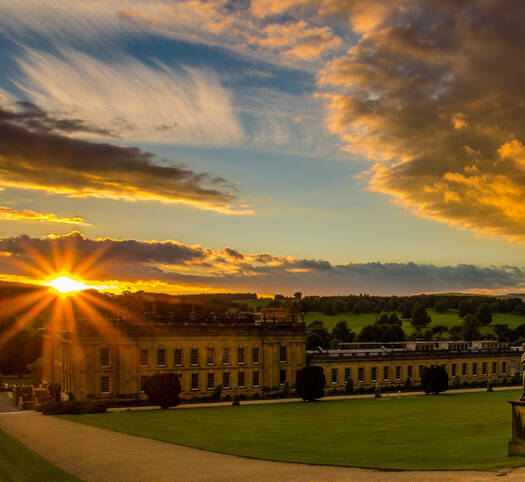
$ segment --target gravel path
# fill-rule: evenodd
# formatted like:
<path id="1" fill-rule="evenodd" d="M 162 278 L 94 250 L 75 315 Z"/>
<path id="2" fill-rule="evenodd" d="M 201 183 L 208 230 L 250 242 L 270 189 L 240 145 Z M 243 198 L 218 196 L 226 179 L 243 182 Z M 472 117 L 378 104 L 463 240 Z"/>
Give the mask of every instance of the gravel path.
<path id="1" fill-rule="evenodd" d="M 238 457 L 189 448 L 94 427 L 28 411 L 15 414 L 0 414 L 0 428 L 11 434 L 31 449 L 61 468 L 87 481 L 247 481 L 332 481 L 345 480 L 389 482 L 400 481 L 489 481 L 500 480 L 503 474 L 505 481 L 525 481 L 525 468 L 497 473 L 468 471 L 464 472 L 418 471 L 396 472 L 272 462 Z"/>

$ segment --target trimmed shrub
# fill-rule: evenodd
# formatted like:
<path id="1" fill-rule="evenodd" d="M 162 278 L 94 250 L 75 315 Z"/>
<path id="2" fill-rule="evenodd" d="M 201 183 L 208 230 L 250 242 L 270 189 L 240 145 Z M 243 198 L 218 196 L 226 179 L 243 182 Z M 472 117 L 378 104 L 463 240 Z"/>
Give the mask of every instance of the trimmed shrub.
<path id="1" fill-rule="evenodd" d="M 68 400 L 70 401 L 59 402 L 53 401 L 42 404 L 38 409 L 42 414 L 47 415 L 72 414 L 82 414 L 103 413 L 107 411 L 107 405 L 101 402 L 81 401 Z"/>
<path id="2" fill-rule="evenodd" d="M 313 401 L 324 396 L 324 389 L 326 385 L 326 379 L 322 367 L 309 365 L 297 370 L 296 376 L 296 390 L 299 396 L 305 401 Z"/>
<path id="3" fill-rule="evenodd" d="M 345 389 L 346 393 L 352 393 L 354 389 L 354 385 L 353 380 L 354 379 L 350 378 L 345 382 Z"/>
<path id="4" fill-rule="evenodd" d="M 164 373 L 162 374 L 156 374 L 148 378 L 145 385 L 145 391 L 153 404 L 158 405 L 163 409 L 176 406 L 180 403 L 179 395 L 181 391 L 181 387 L 178 375 L 171 373 Z"/>
<path id="5" fill-rule="evenodd" d="M 447 391 L 448 385 L 448 374 L 445 369 L 443 365 L 433 365 L 429 367 L 424 367 L 421 379 L 422 388 L 427 394 L 431 393 L 437 395 L 441 392 Z"/>

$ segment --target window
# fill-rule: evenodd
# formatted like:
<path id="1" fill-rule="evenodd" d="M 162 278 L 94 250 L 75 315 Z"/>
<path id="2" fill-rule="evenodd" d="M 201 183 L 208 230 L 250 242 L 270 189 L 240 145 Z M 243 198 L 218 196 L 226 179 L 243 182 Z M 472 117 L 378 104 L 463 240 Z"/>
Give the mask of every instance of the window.
<path id="1" fill-rule="evenodd" d="M 346 383 L 351 377 L 351 369 L 349 368 L 345 368 L 344 371 L 344 379 Z"/>
<path id="2" fill-rule="evenodd" d="M 210 390 L 214 389 L 215 384 L 214 379 L 214 373 L 208 373 L 207 376 L 207 389 Z"/>
<path id="3" fill-rule="evenodd" d="M 482 365 L 482 375 L 486 376 L 488 373 L 488 366 L 487 362 L 483 362 Z"/>
<path id="4" fill-rule="evenodd" d="M 472 376 L 477 376 L 478 374 L 478 363 L 474 362 L 472 365 Z"/>
<path id="5" fill-rule="evenodd" d="M 241 371 L 242 372 L 238 372 L 238 387 L 240 388 L 244 388 L 245 386 L 245 373 Z"/>
<path id="6" fill-rule="evenodd" d="M 230 388 L 230 373 L 228 372 L 224 372 L 223 375 L 223 387 L 226 388 Z"/>
<path id="7" fill-rule="evenodd" d="M 147 376 L 142 375 L 140 378 L 140 390 L 141 392 L 145 392 Z"/>
<path id="8" fill-rule="evenodd" d="M 467 363 L 463 363 L 462 366 L 462 376 L 466 377 L 468 373 L 467 368 Z"/>
<path id="9" fill-rule="evenodd" d="M 223 350 L 223 364 L 230 364 L 230 351 L 229 347 L 224 347 Z"/>
<path id="10" fill-rule="evenodd" d="M 147 366 L 148 364 L 148 350 L 146 349 L 141 349 L 140 352 L 140 366 Z"/>
<path id="11" fill-rule="evenodd" d="M 287 347 L 285 346 L 280 346 L 279 358 L 280 362 L 286 362 L 287 360 Z"/>
<path id="12" fill-rule="evenodd" d="M 160 366 L 166 366 L 166 350 L 164 349 L 158 349 L 157 352 L 157 365 Z"/>
<path id="13" fill-rule="evenodd" d="M 254 371 L 253 374 L 253 387 L 259 387 L 260 382 L 259 381 L 259 371 Z"/>
<path id="14" fill-rule="evenodd" d="M 371 372 L 371 379 L 372 381 L 376 381 L 377 379 L 377 367 L 372 367 Z"/>
<path id="15" fill-rule="evenodd" d="M 287 373 L 287 371 L 285 370 L 280 370 L 280 384 L 282 385 L 286 383 Z"/>
<path id="16" fill-rule="evenodd" d="M 451 366 L 451 371 L 452 377 L 458 376 L 457 375 L 457 364 L 453 363 Z"/>
<path id="17" fill-rule="evenodd" d="M 182 349 L 178 348 L 177 347 L 174 351 L 174 364 L 177 366 L 181 366 L 182 364 Z"/>
<path id="18" fill-rule="evenodd" d="M 396 366 L 395 370 L 395 374 L 396 380 L 400 380 L 401 378 L 401 366 Z"/>
<path id="19" fill-rule="evenodd" d="M 384 381 L 388 381 L 389 379 L 389 366 L 384 366 L 383 375 L 383 379 Z"/>
<path id="20" fill-rule="evenodd" d="M 103 367 L 109 367 L 110 365 L 110 356 L 109 349 L 107 348 L 101 348 L 100 351 L 100 366 Z"/>
<path id="21" fill-rule="evenodd" d="M 409 379 L 412 379 L 413 377 L 413 366 L 408 366 L 407 369 L 407 375 Z"/>
<path id="22" fill-rule="evenodd" d="M 196 348 L 192 348 L 191 351 L 191 365 L 195 366 L 199 364 L 199 358 L 198 349 Z"/>
<path id="23" fill-rule="evenodd" d="M 214 365 L 215 363 L 215 352 L 213 347 L 209 347 L 207 350 L 207 365 Z"/>
<path id="24" fill-rule="evenodd" d="M 507 365 L 506 361 L 503 361 L 502 364 L 502 374 L 506 374 L 507 372 Z"/>
<path id="25" fill-rule="evenodd" d="M 497 362 L 493 362 L 492 365 L 492 375 L 497 375 Z"/>
<path id="26" fill-rule="evenodd" d="M 422 378 L 423 370 L 424 370 L 424 366 L 423 365 L 419 365 L 418 370 L 418 378 L 420 379 Z"/>
<path id="27" fill-rule="evenodd" d="M 331 371 L 331 383 L 333 384 L 337 384 L 338 380 L 338 372 L 337 368 L 332 368 Z"/>
<path id="28" fill-rule="evenodd" d="M 258 364 L 259 362 L 259 347 L 253 347 L 252 350 L 252 361 L 254 364 Z"/>
<path id="29" fill-rule="evenodd" d="M 101 393 L 106 394 L 106 393 L 110 393 L 110 377 L 108 376 L 102 376 L 100 380 L 101 384 Z"/>
<path id="30" fill-rule="evenodd" d="M 238 364 L 244 364 L 245 360 L 245 351 L 243 347 L 239 347 L 237 351 L 237 360 Z"/>
<path id="31" fill-rule="evenodd" d="M 199 388 L 199 374 L 197 373 L 193 373 L 191 377 L 191 390 L 194 391 L 198 390 Z"/>
<path id="32" fill-rule="evenodd" d="M 363 367 L 359 367 L 358 370 L 358 381 L 360 382 L 364 382 L 364 369 Z"/>

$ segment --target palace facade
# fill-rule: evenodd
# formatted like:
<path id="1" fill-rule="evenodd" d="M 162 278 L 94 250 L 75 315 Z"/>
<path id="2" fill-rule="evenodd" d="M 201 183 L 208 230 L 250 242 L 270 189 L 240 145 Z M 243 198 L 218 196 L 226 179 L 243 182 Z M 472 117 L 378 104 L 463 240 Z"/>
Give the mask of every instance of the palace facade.
<path id="1" fill-rule="evenodd" d="M 295 384 L 295 372 L 307 364 L 323 366 L 328 390 L 344 390 L 346 381 L 352 378 L 354 390 L 371 388 L 377 385 L 399 387 L 408 381 L 418 385 L 423 367 L 437 364 L 445 366 L 452 384 L 488 380 L 500 382 L 523 370 L 520 366 L 521 347 L 513 347 L 493 341 L 438 341 L 391 343 L 344 343 L 336 350 L 306 350 L 306 335 L 304 323 L 286 321 L 281 317 L 267 313 L 257 320 L 251 315 L 238 314 L 222 319 L 176 322 L 150 318 L 135 324 L 125 320 L 94 322 L 78 322 L 75 331 L 48 328 L 44 335 L 43 364 L 43 383 L 58 383 L 65 394 L 71 393 L 78 399 L 142 396 L 147 377 L 157 373 L 174 373 L 179 374 L 182 388 L 181 397 L 185 399 L 209 396 L 218 384 L 223 386 L 223 396 L 236 391 L 247 396 L 271 396 Z"/>

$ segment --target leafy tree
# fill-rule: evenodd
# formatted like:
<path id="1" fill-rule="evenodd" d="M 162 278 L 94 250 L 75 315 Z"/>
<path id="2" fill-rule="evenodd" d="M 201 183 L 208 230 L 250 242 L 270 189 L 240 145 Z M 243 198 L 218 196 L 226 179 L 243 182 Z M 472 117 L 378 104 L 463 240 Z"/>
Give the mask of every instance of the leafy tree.
<path id="1" fill-rule="evenodd" d="M 488 305 L 487 303 L 482 303 L 479 307 L 476 313 L 476 316 L 481 326 L 485 326 L 491 323 L 492 319 L 492 315 Z"/>
<path id="2" fill-rule="evenodd" d="M 447 306 L 446 302 L 443 300 L 441 300 L 435 303 L 434 309 L 439 313 L 444 313 L 446 312 L 448 307 Z"/>
<path id="3" fill-rule="evenodd" d="M 423 389 L 427 394 L 431 393 L 435 395 L 439 395 L 439 393 L 447 390 L 448 386 L 448 374 L 443 366 L 439 365 L 433 365 L 429 367 L 424 367 L 421 378 L 421 384 Z"/>
<path id="4" fill-rule="evenodd" d="M 320 347 L 327 350 L 330 346 L 330 336 L 329 332 L 325 329 L 322 321 L 315 320 L 308 327 L 308 334 L 306 338 L 306 346 L 308 350 L 312 350 Z"/>
<path id="5" fill-rule="evenodd" d="M 324 389 L 326 385 L 326 380 L 322 367 L 317 366 L 308 365 L 296 371 L 296 390 L 299 396 L 305 401 L 313 401 L 324 396 Z"/>
<path id="6" fill-rule="evenodd" d="M 390 319 L 388 315 L 389 314 L 383 313 L 379 318 L 377 322 L 379 324 L 388 324 L 390 321 Z"/>
<path id="7" fill-rule="evenodd" d="M 460 318 L 464 318 L 466 315 L 470 314 L 474 314 L 474 308 L 472 302 L 468 299 L 464 299 L 459 303 L 459 307 L 458 314 Z"/>
<path id="8" fill-rule="evenodd" d="M 418 303 L 414 307 L 411 314 L 411 324 L 417 329 L 425 326 L 429 324 L 431 320 L 431 318 L 428 314 L 424 306 Z"/>
<path id="9" fill-rule="evenodd" d="M 461 339 L 462 337 L 462 326 L 460 325 L 455 325 L 449 328 L 449 332 L 451 339 Z"/>
<path id="10" fill-rule="evenodd" d="M 297 293 L 293 293 L 295 294 L 293 295 L 296 300 L 301 300 L 302 297 L 302 293 L 300 292 L 295 292 Z"/>
<path id="11" fill-rule="evenodd" d="M 162 409 L 166 409 L 172 406 L 177 406 L 180 400 L 179 395 L 181 391 L 181 387 L 178 375 L 171 373 L 164 373 L 162 374 L 156 374 L 147 378 L 145 386 L 145 391 L 153 404 L 160 405 Z"/>
<path id="12" fill-rule="evenodd" d="M 379 337 L 378 335 L 378 331 L 375 325 L 367 325 L 362 328 L 362 329 L 358 335 L 357 340 L 357 341 L 362 342 L 372 342 L 377 341 Z"/>
<path id="13" fill-rule="evenodd" d="M 390 325 L 391 324 L 395 324 L 400 326 L 402 325 L 402 321 L 399 319 L 397 314 L 395 313 L 391 313 L 389 320 Z"/>
<path id="14" fill-rule="evenodd" d="M 432 333 L 441 336 L 444 332 L 448 331 L 448 327 L 445 325 L 437 325 L 432 327 Z"/>
<path id="15" fill-rule="evenodd" d="M 380 335 L 380 341 L 385 342 L 397 342 L 405 340 L 405 334 L 401 326 L 397 325 L 393 325 L 387 324 L 389 325 L 382 325 L 382 329 Z"/>
<path id="16" fill-rule="evenodd" d="M 481 335 L 479 329 L 479 322 L 476 316 L 471 314 L 466 315 L 461 324 L 462 330 L 462 336 L 463 340 L 470 341 L 477 339 L 479 339 Z"/>
<path id="17" fill-rule="evenodd" d="M 335 326 L 332 331 L 332 336 L 340 342 L 350 342 L 354 340 L 355 334 L 349 330 L 348 326 L 346 321 L 343 320 L 338 322 Z"/>

